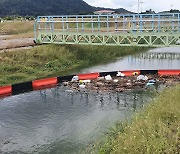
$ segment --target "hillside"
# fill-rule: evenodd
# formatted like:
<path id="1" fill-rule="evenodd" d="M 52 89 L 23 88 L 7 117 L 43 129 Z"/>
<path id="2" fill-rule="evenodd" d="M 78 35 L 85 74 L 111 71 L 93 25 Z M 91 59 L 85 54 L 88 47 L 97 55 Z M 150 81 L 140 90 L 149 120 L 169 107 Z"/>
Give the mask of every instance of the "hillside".
<path id="1" fill-rule="evenodd" d="M 97 8 L 89 5 L 85 2 L 82 0 L 0 0 L 0 16 L 15 15 L 19 15 L 23 16 L 30 15 L 28 16 L 47 15 L 59 15 L 78 14 L 84 14 L 91 13 L 94 11 L 102 9 L 103 8 Z M 115 11 L 124 13 L 129 12 L 124 9 L 116 9 Z"/>

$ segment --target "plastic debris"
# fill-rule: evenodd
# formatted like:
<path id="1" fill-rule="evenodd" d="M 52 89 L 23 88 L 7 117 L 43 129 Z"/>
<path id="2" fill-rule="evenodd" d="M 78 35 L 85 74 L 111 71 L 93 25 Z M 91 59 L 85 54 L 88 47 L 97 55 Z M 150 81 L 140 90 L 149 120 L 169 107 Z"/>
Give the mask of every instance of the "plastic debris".
<path id="1" fill-rule="evenodd" d="M 154 78 L 153 80 L 149 80 L 148 84 L 149 83 L 156 83 L 156 80 Z"/>
<path id="2" fill-rule="evenodd" d="M 139 75 L 137 78 L 138 81 L 143 80 L 143 81 L 147 81 L 148 79 L 148 77 L 143 75 Z"/>
<path id="3" fill-rule="evenodd" d="M 65 92 L 71 93 L 75 92 L 72 90 L 65 90 Z"/>
<path id="4" fill-rule="evenodd" d="M 160 76 L 149 74 L 151 75 L 140 75 L 134 76 L 120 77 L 112 76 L 109 74 L 107 74 L 106 78 L 104 77 L 99 77 L 99 81 L 98 79 L 91 79 L 90 81 L 86 79 L 87 80 L 79 80 L 75 82 L 72 82 L 70 81 L 67 86 L 75 92 L 75 91 L 86 92 L 95 92 L 99 93 L 104 92 L 121 92 L 125 91 L 134 90 L 145 88 L 152 90 L 156 90 L 157 88 L 161 88 L 161 85 L 169 86 L 174 84 L 175 83 L 179 83 L 180 79 L 180 76 Z M 110 81 L 106 81 L 107 78 L 108 80 L 113 79 Z M 64 86 L 65 85 L 68 83 L 64 82 Z M 132 75 L 133 71 L 131 74 Z"/>
<path id="5" fill-rule="evenodd" d="M 92 81 L 90 80 L 80 80 L 80 82 L 85 83 L 90 83 Z"/>
<path id="6" fill-rule="evenodd" d="M 106 79 L 103 77 L 98 77 L 97 79 L 98 81 Z"/>
<path id="7" fill-rule="evenodd" d="M 101 82 L 97 82 L 96 84 L 97 86 L 101 86 L 105 84 Z"/>
<path id="8" fill-rule="evenodd" d="M 115 82 L 113 83 L 116 83 L 120 80 L 117 79 L 112 80 Z"/>
<path id="9" fill-rule="evenodd" d="M 64 87 L 65 86 L 68 86 L 69 82 L 63 82 Z"/>
<path id="10" fill-rule="evenodd" d="M 73 76 L 72 81 L 78 81 L 79 79 L 79 77 L 77 76 Z"/>
<path id="11" fill-rule="evenodd" d="M 124 73 L 120 72 L 118 72 L 116 76 L 119 77 L 124 77 L 126 75 Z"/>
<path id="12" fill-rule="evenodd" d="M 82 84 L 83 84 L 83 80 L 79 80 L 79 83 Z"/>
<path id="13" fill-rule="evenodd" d="M 146 86 L 151 86 L 155 84 L 156 83 L 147 83 Z"/>
<path id="14" fill-rule="evenodd" d="M 80 88 L 84 89 L 86 86 L 84 84 L 80 84 L 79 87 Z"/>
<path id="15" fill-rule="evenodd" d="M 128 86 L 132 86 L 132 84 L 128 82 L 128 83 L 125 84 Z"/>
<path id="16" fill-rule="evenodd" d="M 112 79 L 111 75 L 107 75 L 106 77 L 105 75 L 105 79 L 108 81 L 112 80 Z"/>

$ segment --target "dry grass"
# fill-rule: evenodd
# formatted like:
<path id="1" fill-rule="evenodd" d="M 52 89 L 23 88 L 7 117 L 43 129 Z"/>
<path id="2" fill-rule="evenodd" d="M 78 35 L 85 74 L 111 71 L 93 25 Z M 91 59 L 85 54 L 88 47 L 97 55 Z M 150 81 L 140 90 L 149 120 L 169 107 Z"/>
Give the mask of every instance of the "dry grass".
<path id="1" fill-rule="evenodd" d="M 0 34 L 13 35 L 9 37 L 6 39 L 20 38 L 29 37 L 33 37 L 33 29 L 34 21 L 30 21 L 24 22 L 26 21 L 19 22 L 21 21 L 17 21 L 13 22 L 8 22 L 0 23 Z"/>

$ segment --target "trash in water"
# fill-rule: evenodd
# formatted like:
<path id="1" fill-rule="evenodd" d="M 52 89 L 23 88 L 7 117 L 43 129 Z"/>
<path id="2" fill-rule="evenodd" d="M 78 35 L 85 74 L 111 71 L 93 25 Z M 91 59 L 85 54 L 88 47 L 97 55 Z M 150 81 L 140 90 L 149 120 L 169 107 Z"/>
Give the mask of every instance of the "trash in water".
<path id="1" fill-rule="evenodd" d="M 68 86 L 71 90 L 76 91 L 96 92 L 98 93 L 107 92 L 120 92 L 132 90 L 147 88 L 148 89 L 155 89 L 157 84 L 157 86 L 162 84 L 167 86 L 174 85 L 180 82 L 180 76 L 166 76 L 148 75 L 130 76 L 120 77 L 108 75 L 105 77 L 98 77 L 97 79 L 87 80 L 79 80 L 79 82 L 73 82 L 69 81 L 69 83 L 63 83 L 63 84 Z M 75 77 L 73 78 L 77 80 L 77 77 Z"/>
<path id="2" fill-rule="evenodd" d="M 118 72 L 116 76 L 119 77 L 124 77 L 126 75 L 124 73 L 120 72 Z"/>
<path id="3" fill-rule="evenodd" d="M 156 83 L 156 79 L 152 79 L 154 80 L 149 80 L 148 84 L 149 83 Z"/>
<path id="4" fill-rule="evenodd" d="M 78 81 L 79 79 L 79 77 L 77 76 L 73 76 L 72 81 Z"/>
<path id="5" fill-rule="evenodd" d="M 120 80 L 117 79 L 112 80 L 115 82 L 113 83 L 116 83 Z"/>
<path id="6" fill-rule="evenodd" d="M 147 81 L 148 79 L 148 77 L 143 75 L 139 75 L 137 78 L 138 81 L 143 80 L 143 81 Z"/>
<path id="7" fill-rule="evenodd" d="M 65 92 L 71 93 L 75 92 L 72 90 L 65 90 Z"/>
<path id="8" fill-rule="evenodd" d="M 79 88 L 84 89 L 86 86 L 84 84 L 80 84 L 79 87 Z"/>
<path id="9" fill-rule="evenodd" d="M 83 83 L 90 83 L 92 81 L 90 80 L 81 80 L 78 82 Z"/>
<path id="10" fill-rule="evenodd" d="M 147 83 L 146 86 L 151 86 L 155 84 L 156 83 Z"/>
<path id="11" fill-rule="evenodd" d="M 100 81 L 100 80 L 104 80 L 104 77 L 98 77 L 97 80 Z"/>
<path id="12" fill-rule="evenodd" d="M 129 83 L 126 83 L 127 86 L 131 86 L 132 84 L 128 82 Z"/>
<path id="13" fill-rule="evenodd" d="M 112 80 L 112 79 L 111 75 L 107 75 L 106 77 L 105 75 L 105 79 L 108 81 Z"/>
<path id="14" fill-rule="evenodd" d="M 64 87 L 65 86 L 68 86 L 69 82 L 63 82 Z"/>

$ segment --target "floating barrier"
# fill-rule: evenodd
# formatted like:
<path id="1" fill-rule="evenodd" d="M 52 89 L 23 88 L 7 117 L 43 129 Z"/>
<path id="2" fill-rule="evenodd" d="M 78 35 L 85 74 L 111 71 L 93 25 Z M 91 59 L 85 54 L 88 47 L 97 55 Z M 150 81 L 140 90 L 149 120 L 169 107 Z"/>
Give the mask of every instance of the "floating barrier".
<path id="1" fill-rule="evenodd" d="M 124 76 L 128 76 L 139 75 L 140 74 L 140 70 L 131 70 L 129 71 L 120 71 L 124 74 L 126 75 Z"/>
<path id="2" fill-rule="evenodd" d="M 159 70 L 158 73 L 158 75 L 162 75 L 160 76 L 165 75 L 180 75 L 180 70 Z"/>
<path id="3" fill-rule="evenodd" d="M 66 81 L 71 81 L 74 76 L 77 76 L 75 75 L 69 75 L 67 76 L 63 76 L 57 77 L 58 81 L 58 83 L 60 83 Z"/>
<path id="4" fill-rule="evenodd" d="M 4 87 L 0 87 L 0 95 L 7 95 L 12 93 L 12 86 L 2 86 Z"/>
<path id="5" fill-rule="evenodd" d="M 81 74 L 77 75 L 79 78 L 79 80 L 86 80 L 91 79 L 95 79 L 99 77 L 99 73 L 91 73 L 87 74 Z"/>
<path id="6" fill-rule="evenodd" d="M 17 94 L 28 91 L 32 91 L 33 90 L 32 81 L 28 82 L 26 82 L 17 84 L 13 84 L 12 87 L 12 94 L 15 94 L 13 95 Z"/>
<path id="7" fill-rule="evenodd" d="M 103 77 L 108 75 L 115 76 L 117 75 L 117 71 L 112 71 L 114 72 L 100 72 L 100 77 Z"/>
<path id="8" fill-rule="evenodd" d="M 126 76 L 140 75 L 144 75 L 149 74 L 163 76 L 171 76 L 171 75 L 175 76 L 180 75 L 180 70 L 130 70 L 128 71 L 122 71 L 104 72 L 97 73 L 81 74 L 76 75 L 62 76 L 56 77 L 43 79 L 26 82 L 17 84 L 15 84 L 8 86 L 4 86 L 0 87 L 0 97 L 3 97 L 9 95 L 13 95 L 21 93 L 30 91 L 35 90 L 43 89 L 56 86 L 59 83 L 61 83 L 65 81 L 71 81 L 74 76 L 78 76 L 79 80 L 84 80 L 95 79 L 99 77 L 103 77 L 108 75 L 112 76 L 116 76 L 120 72 Z"/>
<path id="9" fill-rule="evenodd" d="M 158 75 L 158 70 L 140 70 L 140 74 L 143 75 L 151 74 L 152 75 Z"/>
<path id="10" fill-rule="evenodd" d="M 45 87 L 53 85 L 56 85 L 58 82 L 57 77 L 53 77 L 55 78 L 50 78 L 44 79 L 36 80 L 32 82 L 33 88 L 34 89 L 38 89 L 45 86 Z"/>

